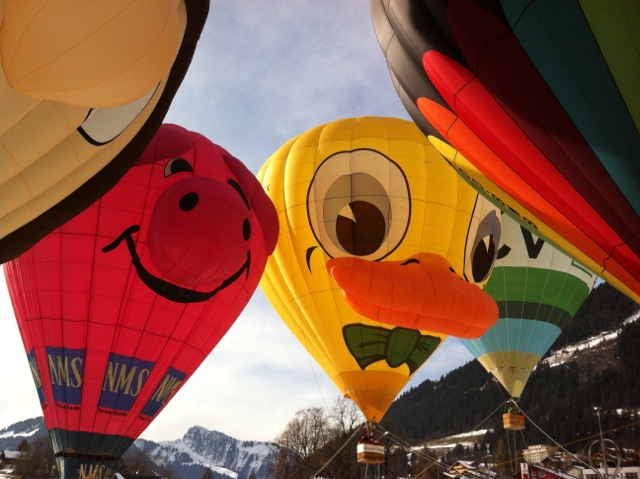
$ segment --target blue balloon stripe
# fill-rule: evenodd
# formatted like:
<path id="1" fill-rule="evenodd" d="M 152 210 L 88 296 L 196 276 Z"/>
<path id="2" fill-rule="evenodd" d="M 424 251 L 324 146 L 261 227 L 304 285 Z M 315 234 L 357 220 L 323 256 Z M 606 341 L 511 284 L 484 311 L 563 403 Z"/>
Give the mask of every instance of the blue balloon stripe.
<path id="1" fill-rule="evenodd" d="M 560 334 L 560 328 L 548 323 L 516 318 L 500 318 L 484 335 L 479 338 L 471 340 L 460 340 L 476 358 L 491 352 L 504 351 L 516 351 L 530 353 L 543 356 Z"/>

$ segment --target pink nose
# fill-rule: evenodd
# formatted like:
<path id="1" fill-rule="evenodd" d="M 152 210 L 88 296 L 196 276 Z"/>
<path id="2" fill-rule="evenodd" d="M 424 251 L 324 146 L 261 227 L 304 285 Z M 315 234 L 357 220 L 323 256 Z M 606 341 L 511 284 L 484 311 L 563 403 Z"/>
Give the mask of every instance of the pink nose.
<path id="1" fill-rule="evenodd" d="M 179 285 L 192 287 L 208 285 L 216 286 L 239 270 L 247 259 L 251 229 L 249 209 L 237 191 L 227 184 L 204 178 L 190 178 L 178 182 L 161 194 L 154 208 L 150 224 L 148 241 L 151 260 L 164 279 Z"/>

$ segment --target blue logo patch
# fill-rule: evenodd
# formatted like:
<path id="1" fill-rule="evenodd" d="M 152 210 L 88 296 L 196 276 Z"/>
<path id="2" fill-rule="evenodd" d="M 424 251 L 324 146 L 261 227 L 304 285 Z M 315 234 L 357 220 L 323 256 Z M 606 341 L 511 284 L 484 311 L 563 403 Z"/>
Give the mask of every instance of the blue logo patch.
<path id="1" fill-rule="evenodd" d="M 41 406 L 46 402 L 39 369 L 36 359 L 33 347 L 27 354 L 28 361 L 29 365 L 34 381 L 39 399 Z"/>
<path id="2" fill-rule="evenodd" d="M 145 383 L 155 363 L 132 357 L 111 353 L 109 358 L 109 362 L 105 373 L 101 395 L 99 401 L 99 407 L 113 409 L 123 411 L 129 411 L 137 398 Z"/>
<path id="3" fill-rule="evenodd" d="M 83 380 L 83 374 L 85 354 L 85 349 L 67 349 L 59 347 L 46 347 L 47 359 L 54 399 L 57 402 L 76 405 L 80 405 Z"/>
<path id="4" fill-rule="evenodd" d="M 143 409 L 141 414 L 153 418 L 179 387 L 183 383 L 186 378 L 186 374 L 173 368 L 170 368 Z"/>

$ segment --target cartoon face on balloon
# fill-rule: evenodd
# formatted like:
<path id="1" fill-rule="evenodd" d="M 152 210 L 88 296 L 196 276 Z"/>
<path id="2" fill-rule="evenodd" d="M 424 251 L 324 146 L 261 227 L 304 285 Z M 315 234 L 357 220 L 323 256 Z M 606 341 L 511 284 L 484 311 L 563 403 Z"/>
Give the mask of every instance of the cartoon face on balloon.
<path id="1" fill-rule="evenodd" d="M 226 151 L 200 135 L 173 125 L 163 125 L 138 162 L 109 193 L 74 219 L 53 232 L 20 257 L 4 265 L 11 298 L 61 470 L 74 471 L 86 464 L 101 464 L 104 458 L 118 458 L 165 406 L 232 325 L 256 289 L 279 233 L 276 210 L 253 174 Z"/>
<path id="2" fill-rule="evenodd" d="M 281 228 L 275 251 L 269 259 L 260 286 L 286 325 L 342 392 L 356 403 L 368 422 L 380 422 L 394 399 L 449 334 L 467 338 L 481 336 L 497 319 L 498 309 L 494 300 L 481 289 L 491 274 L 501 237 L 500 211 L 470 188 L 444 160 L 414 123 L 395 118 L 363 117 L 338 120 L 312 128 L 284 144 L 266 162 L 257 175 L 278 210 Z"/>
<path id="3" fill-rule="evenodd" d="M 124 242 L 140 280 L 152 291 L 172 301 L 186 303 L 208 301 L 218 292 L 226 288 L 243 275 L 249 276 L 251 263 L 251 250 L 250 245 L 252 230 L 260 231 L 251 224 L 251 206 L 241 184 L 231 177 L 224 182 L 194 175 L 194 166 L 183 158 L 177 157 L 169 160 L 163 168 L 162 174 L 158 174 L 157 167 L 150 184 L 158 183 L 159 194 L 151 212 L 145 232 L 138 223 L 127 226 L 117 238 L 102 249 L 106 254 L 117 249 Z M 155 266 L 156 274 L 152 273 L 142 260 L 134 239 L 137 234 L 139 242 L 147 246 L 148 264 Z M 171 184 L 163 188 L 160 183 Z"/>
<path id="4" fill-rule="evenodd" d="M 176 127 L 165 125 L 145 154 L 123 182 L 133 189 L 143 189 L 148 181 L 144 206 L 130 221 L 126 221 L 127 213 L 110 208 L 101 214 L 100 223 L 108 223 L 110 228 L 107 236 L 114 238 L 101 248 L 105 262 L 130 263 L 135 269 L 137 278 L 148 287 L 148 294 L 155 293 L 175 303 L 194 303 L 207 301 L 242 277 L 248 278 L 254 265 L 265 260 L 254 250 L 256 241 L 269 243 L 272 250 L 275 240 L 275 227 L 270 228 L 261 214 L 265 211 L 269 214 L 272 207 L 253 176 L 243 165 L 221 148 L 192 133 L 197 142 L 191 145 L 191 137 L 181 138 Z M 217 161 L 198 161 L 200 155 L 208 159 L 217 157 Z M 265 204 L 251 205 L 260 200 Z"/>
<path id="5" fill-rule="evenodd" d="M 115 0 L 98 4 L 92 1 L 38 0 L 27 2 L 8 0 L 0 3 L 0 106 L 2 127 L 0 131 L 0 227 L 0 263 L 14 259 L 47 234 L 88 207 L 110 189 L 138 159 L 158 129 L 188 68 L 207 16 L 209 5 L 208 0 Z M 144 19 L 145 29 L 139 28 L 140 19 Z"/>

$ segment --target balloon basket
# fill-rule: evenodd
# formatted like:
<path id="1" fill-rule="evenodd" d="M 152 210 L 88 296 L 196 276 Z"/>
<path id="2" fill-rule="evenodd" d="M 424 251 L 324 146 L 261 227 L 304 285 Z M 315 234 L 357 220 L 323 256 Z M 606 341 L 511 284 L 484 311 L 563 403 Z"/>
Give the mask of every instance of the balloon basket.
<path id="1" fill-rule="evenodd" d="M 379 443 L 371 442 L 364 440 L 357 443 L 357 462 L 363 464 L 375 464 L 384 463 L 385 459 L 384 445 Z"/>
<path id="2" fill-rule="evenodd" d="M 512 413 L 504 413 L 503 416 L 503 426 L 505 430 L 525 430 L 525 422 L 524 415 Z"/>
<path id="3" fill-rule="evenodd" d="M 363 464 L 379 464 L 385 462 L 385 450 L 384 445 L 381 441 L 378 432 L 373 429 L 370 425 L 366 425 L 361 432 L 362 436 L 357 445 L 357 462 Z"/>

